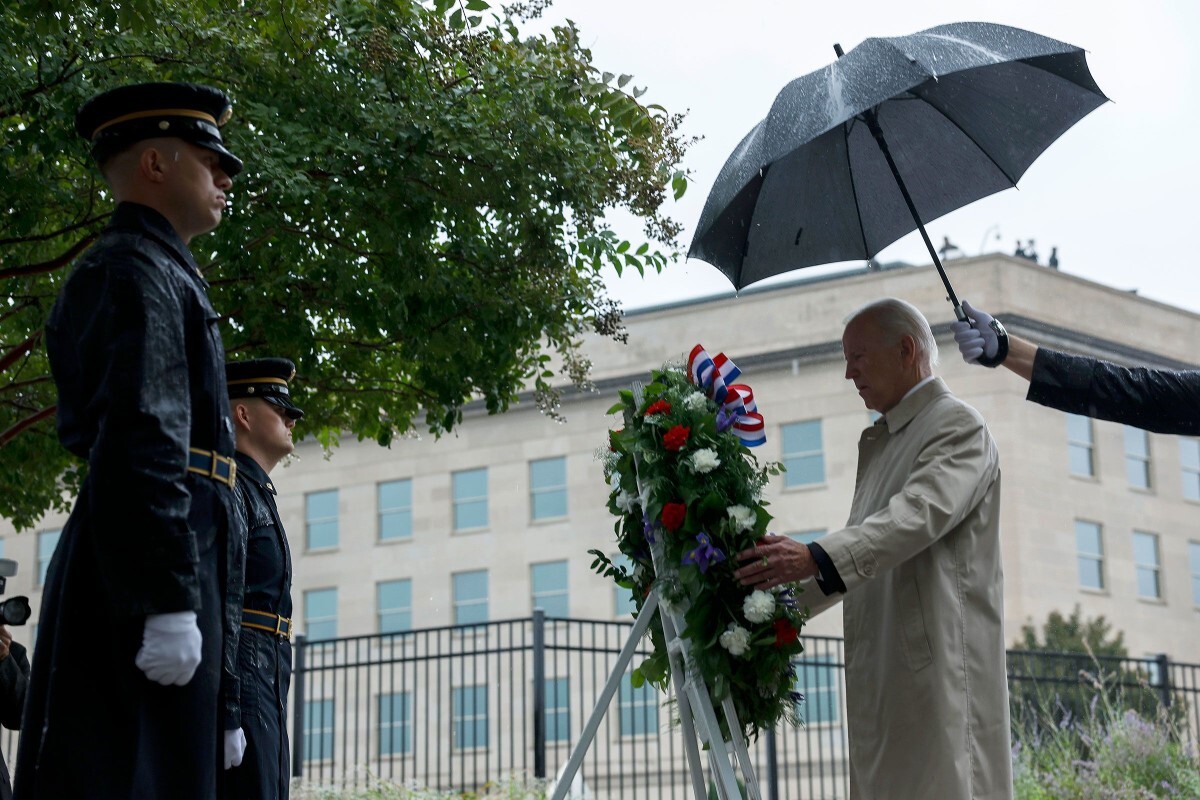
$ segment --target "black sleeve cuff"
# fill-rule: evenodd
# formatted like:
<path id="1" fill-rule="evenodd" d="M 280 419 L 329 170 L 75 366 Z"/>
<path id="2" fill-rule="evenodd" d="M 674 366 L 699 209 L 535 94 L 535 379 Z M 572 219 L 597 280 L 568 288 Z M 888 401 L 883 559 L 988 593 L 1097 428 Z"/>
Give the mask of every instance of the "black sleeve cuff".
<path id="1" fill-rule="evenodd" d="M 836 567 L 831 559 L 819 544 L 810 542 L 807 546 L 819 572 L 815 582 L 826 596 L 836 593 L 845 593 L 847 589 Z"/>

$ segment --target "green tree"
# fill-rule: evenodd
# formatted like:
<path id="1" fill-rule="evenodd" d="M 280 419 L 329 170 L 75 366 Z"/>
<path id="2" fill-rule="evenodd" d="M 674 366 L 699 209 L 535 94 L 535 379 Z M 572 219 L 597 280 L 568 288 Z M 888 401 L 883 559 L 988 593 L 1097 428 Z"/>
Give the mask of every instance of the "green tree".
<path id="1" fill-rule="evenodd" d="M 1114 633 L 1110 623 L 1102 616 L 1087 620 L 1083 619 L 1080 606 L 1076 605 L 1070 616 L 1064 618 L 1060 611 L 1052 611 L 1043 626 L 1041 636 L 1032 624 L 1022 626 L 1021 638 L 1014 644 L 1015 648 L 1033 651 L 1039 650 L 1063 653 L 1089 653 L 1097 656 L 1116 657 L 1127 657 L 1128 651 L 1124 644 L 1124 633 L 1118 631 Z"/>
<path id="2" fill-rule="evenodd" d="M 678 133 L 680 117 L 642 101 L 629 76 L 600 72 L 569 22 L 539 36 L 523 36 L 517 24 L 544 9 L 544 1 L 498 9 L 484 0 L 292 0 L 263 4 L 226 0 L 137 0 L 130 2 L 20 0 L 0 6 L 0 231 L 0 514 L 25 528 L 49 508 L 61 508 L 80 478 L 80 467 L 57 445 L 52 424 L 54 393 L 40 330 L 72 260 L 96 238 L 112 208 L 72 124 L 74 110 L 97 90 L 139 80 L 190 80 L 220 85 L 236 100 L 225 139 L 248 166 L 231 191 L 232 208 L 217 231 L 192 242 L 222 319 L 226 348 L 232 355 L 288 355 L 299 363 L 297 386 L 309 430 L 331 447 L 342 430 L 384 445 L 422 423 L 437 435 L 460 422 L 463 404 L 479 398 L 493 414 L 504 410 L 524 388 L 535 388 L 540 407 L 555 413 L 554 362 L 576 383 L 586 382 L 588 364 L 577 348 L 585 331 L 621 337 L 620 310 L 602 291 L 601 266 L 659 270 L 676 255 L 679 226 L 662 211 L 669 192 L 681 195 L 688 181 L 679 168 L 687 142 Z M 603 217 L 617 207 L 644 221 L 644 242 L 621 241 Z"/>

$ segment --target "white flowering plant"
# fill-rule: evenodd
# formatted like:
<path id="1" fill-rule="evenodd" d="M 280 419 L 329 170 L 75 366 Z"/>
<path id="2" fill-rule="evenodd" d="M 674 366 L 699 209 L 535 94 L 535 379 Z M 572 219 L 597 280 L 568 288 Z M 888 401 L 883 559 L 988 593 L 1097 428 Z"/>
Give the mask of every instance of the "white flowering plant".
<path id="1" fill-rule="evenodd" d="M 666 608 L 687 609 L 680 635 L 690 641 L 690 651 L 716 705 L 731 697 L 745 735 L 753 737 L 784 719 L 797 724 L 793 658 L 803 650 L 798 637 L 808 614 L 797 602 L 798 586 L 766 592 L 743 586 L 734 578 L 735 556 L 765 536 L 771 517 L 761 499 L 763 486 L 784 469 L 777 461 L 760 464 L 747 445 L 761 444 L 763 423 L 748 386 L 722 380 L 739 372 L 723 355 L 711 360 L 698 345 L 685 369 L 670 365 L 654 372 L 639 401 L 626 389 L 609 413 L 622 415 L 624 427 L 611 432 L 603 463 L 610 490 L 608 508 L 616 518 L 617 549 L 629 560 L 629 567 L 615 564 L 600 550 L 592 550 L 594 570 L 632 591 L 637 615 L 653 588 Z M 647 681 L 666 691 L 671 673 L 661 626 L 657 619 L 649 627 L 654 650 L 632 673 L 635 687 Z M 650 548 L 662 543 L 661 572 L 656 576 Z M 724 716 L 718 715 L 726 737 Z"/>

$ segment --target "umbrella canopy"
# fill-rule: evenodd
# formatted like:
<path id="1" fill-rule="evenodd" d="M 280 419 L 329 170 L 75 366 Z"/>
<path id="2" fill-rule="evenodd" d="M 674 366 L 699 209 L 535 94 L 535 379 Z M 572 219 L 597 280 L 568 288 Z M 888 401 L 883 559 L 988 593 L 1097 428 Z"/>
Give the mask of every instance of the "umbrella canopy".
<path id="1" fill-rule="evenodd" d="M 721 170 L 708 197 L 688 254 L 717 266 L 738 288 L 804 266 L 868 258 L 919 226 L 939 270 L 940 265 L 922 225 L 975 200 L 1015 185 L 1034 160 L 1072 125 L 1107 100 L 1091 76 L 1082 49 L 1023 30 L 990 23 L 966 22 L 943 25 L 903 37 L 868 39 L 831 65 L 790 82 L 778 95 L 767 117 L 742 140 Z"/>

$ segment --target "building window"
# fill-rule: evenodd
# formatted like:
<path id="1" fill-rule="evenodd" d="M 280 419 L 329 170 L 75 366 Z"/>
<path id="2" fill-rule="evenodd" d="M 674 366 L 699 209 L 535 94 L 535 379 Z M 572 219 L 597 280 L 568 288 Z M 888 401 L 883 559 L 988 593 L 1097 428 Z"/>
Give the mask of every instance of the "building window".
<path id="1" fill-rule="evenodd" d="M 1179 438 L 1182 482 L 1182 493 L 1184 498 L 1194 500 L 1200 500 L 1200 439 L 1191 439 Z"/>
<path id="2" fill-rule="evenodd" d="M 377 497 L 379 521 L 379 539 L 384 541 L 410 539 L 413 535 L 412 526 L 412 479 L 405 479 L 379 483 L 377 487 Z"/>
<path id="3" fill-rule="evenodd" d="M 306 512 L 306 548 L 310 550 L 336 547 L 338 543 L 338 489 L 305 494 Z"/>
<path id="4" fill-rule="evenodd" d="M 568 741 L 570 730 L 570 716 L 568 695 L 569 685 L 569 679 L 564 677 L 547 679 L 545 683 L 545 729 L 546 741 Z"/>
<path id="5" fill-rule="evenodd" d="M 784 477 L 784 487 L 792 487 L 822 484 L 825 480 L 825 468 L 822 447 L 822 432 L 820 419 L 783 425 L 781 430 L 782 452 L 781 459 L 786 469 Z"/>
<path id="6" fill-rule="evenodd" d="M 412 588 L 410 578 L 377 583 L 377 603 L 378 629 L 381 634 L 404 632 L 412 630 Z"/>
<path id="7" fill-rule="evenodd" d="M 1067 421 L 1067 431 L 1069 464 L 1070 474 L 1088 477 L 1095 477 L 1094 444 L 1094 429 L 1093 422 L 1089 417 L 1067 413 L 1066 417 Z"/>
<path id="8" fill-rule="evenodd" d="M 413 749 L 412 734 L 412 726 L 413 712 L 410 691 L 387 694 L 380 694 L 379 699 L 379 756 L 411 754 Z"/>
<path id="9" fill-rule="evenodd" d="M 488 575 L 487 570 L 468 571 L 452 575 L 453 587 L 454 625 L 466 625 L 484 623 L 488 621 Z"/>
<path id="10" fill-rule="evenodd" d="M 1134 488 L 1149 489 L 1151 485 L 1150 470 L 1149 434 L 1143 430 L 1128 426 L 1124 427 L 1125 459 L 1126 469 L 1129 485 Z"/>
<path id="11" fill-rule="evenodd" d="M 337 638 L 337 588 L 331 588 L 305 591 L 304 596 L 305 622 L 305 632 L 308 640 L 321 640 Z"/>
<path id="12" fill-rule="evenodd" d="M 839 669 L 835 661 L 821 658 L 802 658 L 793 663 L 796 670 L 795 689 L 803 695 L 803 699 L 797 703 L 797 713 L 805 724 L 838 723 L 840 719 Z"/>
<path id="13" fill-rule="evenodd" d="M 827 529 L 815 529 L 788 533 L 787 536 L 797 542 L 803 544 L 810 544 L 827 535 Z"/>
<path id="14" fill-rule="evenodd" d="M 636 605 L 632 589 L 627 588 L 614 584 L 614 617 L 626 617 L 636 612 Z M 623 553 L 616 553 L 610 559 L 613 565 L 625 569 L 628 573 L 632 568 L 632 560 Z"/>
<path id="15" fill-rule="evenodd" d="M 1133 547 L 1138 596 L 1143 598 L 1158 599 L 1162 598 L 1161 575 L 1161 565 L 1160 561 L 1158 536 L 1152 532 L 1133 531 Z"/>
<path id="16" fill-rule="evenodd" d="M 568 580 L 568 561 L 558 561 L 531 565 L 532 606 L 542 608 L 547 616 L 556 617 L 569 617 Z"/>
<path id="17" fill-rule="evenodd" d="M 488 688 L 485 684 L 472 686 L 456 687 L 452 690 L 453 745 L 456 750 L 488 747 Z"/>
<path id="18" fill-rule="evenodd" d="M 487 468 L 480 468 L 471 470 L 456 472 L 452 474 L 454 515 L 454 530 L 459 531 L 486 527 L 488 523 Z"/>
<path id="19" fill-rule="evenodd" d="M 530 461 L 530 500 L 531 516 L 533 520 L 553 519 L 567 517 L 566 457 L 557 457 Z"/>
<path id="20" fill-rule="evenodd" d="M 619 736 L 647 735 L 656 733 L 658 729 L 658 716 L 657 693 L 654 687 L 648 682 L 636 689 L 632 684 L 631 676 L 627 676 L 620 684 L 619 699 Z"/>
<path id="21" fill-rule="evenodd" d="M 1075 526 L 1077 549 L 1077 558 L 1080 586 L 1084 588 L 1100 590 L 1104 588 L 1104 558 L 1102 542 L 1102 530 L 1099 524 L 1076 519 Z"/>
<path id="22" fill-rule="evenodd" d="M 1193 541 L 1188 544 L 1193 602 L 1195 606 L 1200 607 L 1200 542 Z"/>
<path id="23" fill-rule="evenodd" d="M 44 586 L 50 562 L 61 535 L 61 529 L 39 532 L 37 542 L 37 567 L 38 571 L 37 586 Z"/>
<path id="24" fill-rule="evenodd" d="M 304 725 L 305 741 L 305 761 L 332 759 L 334 743 L 334 699 L 306 701 Z"/>

